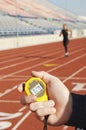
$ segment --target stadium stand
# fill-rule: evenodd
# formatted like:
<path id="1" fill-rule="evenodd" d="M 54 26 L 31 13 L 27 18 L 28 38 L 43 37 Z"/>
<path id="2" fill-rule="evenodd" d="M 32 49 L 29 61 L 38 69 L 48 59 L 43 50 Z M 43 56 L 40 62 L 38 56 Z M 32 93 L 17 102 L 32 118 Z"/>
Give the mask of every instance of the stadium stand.
<path id="1" fill-rule="evenodd" d="M 28 23 L 28 24 L 24 22 L 23 21 L 18 19 L 19 18 L 16 19 L 15 17 L 5 16 L 1 16 L 0 23 L 0 36 L 10 36 L 23 35 L 38 34 L 42 34 L 40 33 L 44 34 L 47 32 L 41 28 L 36 27 Z"/>
<path id="2" fill-rule="evenodd" d="M 78 20 L 78 17 L 72 13 L 69 12 L 65 13 L 65 10 L 61 9 L 47 1 L 44 0 L 40 2 L 40 0 L 21 0 L 23 1 L 15 0 L 7 0 L 5 1 L 1 0 L 0 3 L 0 37 L 17 36 L 21 36 L 26 35 L 24 36 L 31 35 L 35 35 L 48 34 L 52 34 L 57 30 L 61 29 L 62 25 L 62 24 L 66 22 L 70 28 L 77 29 L 79 29 L 86 28 L 86 22 L 85 22 Z M 33 1 L 33 5 L 32 3 Z M 48 4 L 48 8 L 47 6 Z"/>

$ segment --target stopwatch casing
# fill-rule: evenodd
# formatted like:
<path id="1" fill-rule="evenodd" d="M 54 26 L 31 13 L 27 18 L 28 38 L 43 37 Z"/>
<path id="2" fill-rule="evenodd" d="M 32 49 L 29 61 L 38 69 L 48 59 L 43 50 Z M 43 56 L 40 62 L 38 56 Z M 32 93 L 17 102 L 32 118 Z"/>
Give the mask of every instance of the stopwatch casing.
<path id="1" fill-rule="evenodd" d="M 24 86 L 24 90 L 27 95 L 31 95 L 32 94 L 36 96 L 36 98 L 37 96 L 36 101 L 40 102 L 41 101 L 47 101 L 48 99 L 48 97 L 46 89 L 46 83 L 41 79 L 37 77 L 31 77 L 30 79 L 26 81 Z"/>

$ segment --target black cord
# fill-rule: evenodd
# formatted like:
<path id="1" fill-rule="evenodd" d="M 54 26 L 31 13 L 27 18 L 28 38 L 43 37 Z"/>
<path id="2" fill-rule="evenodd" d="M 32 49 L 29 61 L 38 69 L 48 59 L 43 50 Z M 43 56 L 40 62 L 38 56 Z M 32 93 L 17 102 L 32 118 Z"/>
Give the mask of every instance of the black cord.
<path id="1" fill-rule="evenodd" d="M 44 123 L 44 125 L 43 130 L 47 130 L 47 124 L 48 116 L 45 116 Z"/>

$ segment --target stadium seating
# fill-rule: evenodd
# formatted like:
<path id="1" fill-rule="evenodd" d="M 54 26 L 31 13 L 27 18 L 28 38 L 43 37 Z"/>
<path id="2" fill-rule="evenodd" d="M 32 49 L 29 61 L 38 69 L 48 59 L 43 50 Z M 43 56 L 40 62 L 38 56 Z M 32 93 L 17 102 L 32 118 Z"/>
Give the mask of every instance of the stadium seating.
<path id="1" fill-rule="evenodd" d="M 23 0 L 20 2 L 16 0 L 17 1 L 9 0 L 5 1 L 1 0 L 0 3 L 0 37 L 14 36 L 33 35 L 48 34 L 52 34 L 57 30 L 61 29 L 63 23 L 67 23 L 70 28 L 75 29 L 79 29 L 86 28 L 86 22 L 80 21 L 78 21 L 76 16 L 73 14 L 69 12 L 68 12 L 66 16 L 65 13 L 63 9 L 59 8 L 58 7 L 51 4 L 44 0 L 44 1 L 40 2 L 40 0 L 36 0 L 32 6 L 31 1 L 32 0 Z M 39 6 L 38 4 L 39 1 Z M 47 6 L 48 3 L 48 8 Z"/>

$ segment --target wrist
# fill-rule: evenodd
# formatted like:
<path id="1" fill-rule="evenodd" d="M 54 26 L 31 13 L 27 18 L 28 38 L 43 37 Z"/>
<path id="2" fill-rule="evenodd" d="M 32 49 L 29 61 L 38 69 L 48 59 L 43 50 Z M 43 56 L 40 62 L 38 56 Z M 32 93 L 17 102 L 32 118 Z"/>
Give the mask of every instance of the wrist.
<path id="1" fill-rule="evenodd" d="M 66 100 L 63 106 L 60 107 L 60 110 L 59 115 L 57 110 L 57 116 L 58 120 L 56 124 L 58 126 L 66 124 L 66 121 L 67 123 L 70 118 L 72 111 L 72 103 L 73 105 L 72 100 L 72 94 L 71 96 L 70 92 L 66 98 Z M 57 107 L 58 107 L 58 106 L 57 105 Z"/>

